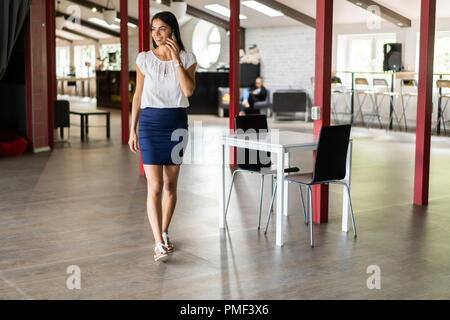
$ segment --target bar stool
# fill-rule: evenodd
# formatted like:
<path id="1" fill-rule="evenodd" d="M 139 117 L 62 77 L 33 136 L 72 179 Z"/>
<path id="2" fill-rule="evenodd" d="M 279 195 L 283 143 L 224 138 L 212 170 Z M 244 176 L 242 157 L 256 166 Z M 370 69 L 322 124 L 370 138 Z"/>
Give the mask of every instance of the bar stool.
<path id="1" fill-rule="evenodd" d="M 373 79 L 373 85 L 375 89 L 375 101 L 376 111 L 379 116 L 379 111 L 385 97 L 390 97 L 393 106 L 392 113 L 393 114 L 389 113 L 389 121 L 385 130 L 389 130 L 389 126 L 392 120 L 393 116 L 395 116 L 396 121 L 400 131 L 401 130 L 400 121 L 397 114 L 395 110 L 397 106 L 399 99 L 399 93 L 390 91 L 388 83 L 386 79 L 379 78 L 377 79 Z M 377 95 L 382 97 L 380 101 L 377 101 Z"/>
<path id="2" fill-rule="evenodd" d="M 402 114 L 400 118 L 400 123 L 403 117 L 405 125 L 405 131 L 407 131 L 406 109 L 409 103 L 411 98 L 417 99 L 418 94 L 417 89 L 417 81 L 414 79 L 402 79 L 401 82 L 401 96 L 402 110 Z M 406 101 L 405 103 L 405 99 L 406 97 Z"/>
<path id="3" fill-rule="evenodd" d="M 354 92 L 355 92 L 358 104 L 358 108 L 359 110 L 355 117 L 356 119 L 360 113 L 361 117 L 361 119 L 364 126 L 365 124 L 364 116 L 375 116 L 376 116 L 374 101 L 373 96 L 375 92 L 375 91 L 370 88 L 368 81 L 366 78 L 355 78 L 354 80 L 355 84 L 355 88 Z M 370 100 L 372 105 L 372 113 L 367 113 L 364 115 L 363 108 L 363 106 L 365 102 L 368 96 Z M 360 97 L 362 94 L 363 96 L 362 101 Z M 367 126 L 368 128 L 368 123 Z"/>
<path id="4" fill-rule="evenodd" d="M 373 79 L 373 84 L 374 92 L 373 96 L 374 102 L 373 100 L 374 106 L 374 112 L 379 122 L 380 126 L 382 129 L 380 110 L 386 96 L 391 97 L 391 99 L 398 97 L 398 93 L 392 92 L 390 91 L 388 83 L 386 79 L 380 78 L 375 78 L 377 79 Z M 381 97 L 381 99 L 377 98 Z"/>
<path id="5" fill-rule="evenodd" d="M 349 115 L 351 115 L 351 112 L 350 107 L 347 100 L 348 93 L 350 93 L 350 91 L 345 88 L 342 83 L 341 79 L 338 77 L 332 77 L 331 82 L 331 109 L 334 119 L 335 123 L 339 123 L 338 118 L 338 114 Z M 344 111 L 337 112 L 337 104 L 339 100 L 339 98 L 343 98 L 345 107 Z"/>
<path id="6" fill-rule="evenodd" d="M 436 123 L 438 133 L 440 133 L 440 123 L 442 123 L 444 129 L 444 133 L 446 136 L 446 128 L 445 124 L 449 121 L 445 119 L 445 113 L 447 106 L 448 103 L 450 99 L 450 92 L 446 91 L 447 92 L 443 92 L 443 90 L 448 89 L 450 89 L 450 80 L 437 80 L 437 87 L 439 90 L 438 96 L 439 98 L 439 103 L 440 107 L 442 105 L 441 103 L 443 99 L 446 99 L 445 105 L 438 110 L 438 116 L 437 125 Z"/>

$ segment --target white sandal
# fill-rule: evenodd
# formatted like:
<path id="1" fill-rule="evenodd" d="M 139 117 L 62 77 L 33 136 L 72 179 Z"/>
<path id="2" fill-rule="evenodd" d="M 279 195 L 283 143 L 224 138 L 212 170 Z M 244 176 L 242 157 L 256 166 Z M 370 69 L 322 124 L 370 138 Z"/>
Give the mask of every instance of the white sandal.
<path id="1" fill-rule="evenodd" d="M 174 249 L 174 247 L 172 243 L 170 241 L 167 233 L 163 231 L 162 236 L 164 243 L 163 245 L 166 250 L 168 253 L 172 253 Z"/>
<path id="2" fill-rule="evenodd" d="M 165 248 L 164 247 L 163 243 L 159 242 L 158 242 L 155 247 L 154 249 L 155 253 L 154 257 L 155 261 L 166 261 L 168 258 L 169 257 Z M 158 251 L 160 252 L 157 252 Z"/>

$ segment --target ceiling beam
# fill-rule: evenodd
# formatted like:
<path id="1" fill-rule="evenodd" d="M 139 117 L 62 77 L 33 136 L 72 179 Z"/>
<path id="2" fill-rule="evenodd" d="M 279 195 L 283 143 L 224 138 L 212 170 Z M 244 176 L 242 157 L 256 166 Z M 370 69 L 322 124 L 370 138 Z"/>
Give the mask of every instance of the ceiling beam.
<path id="1" fill-rule="evenodd" d="M 69 32 L 78 36 L 79 36 L 99 42 L 99 39 L 93 37 L 84 33 L 70 29 L 66 27 L 63 27 L 63 31 Z"/>
<path id="2" fill-rule="evenodd" d="M 57 35 L 56 34 L 56 38 L 57 38 L 61 40 L 67 41 L 68 42 L 73 43 L 73 40 L 67 38 Z"/>
<path id="3" fill-rule="evenodd" d="M 80 19 L 80 24 L 85 27 L 89 28 L 102 33 L 110 35 L 114 37 L 120 37 L 120 33 L 98 25 L 82 19 Z M 63 15 L 66 20 L 69 18 L 69 15 L 61 12 L 57 10 L 57 14 Z"/>
<path id="4" fill-rule="evenodd" d="M 277 10 L 281 12 L 286 16 L 302 23 L 313 28 L 317 27 L 316 26 L 316 21 L 314 18 L 307 15 L 299 11 L 274 0 L 259 0 L 257 1 L 268 6 L 275 10 Z"/>
<path id="5" fill-rule="evenodd" d="M 406 28 L 407 27 L 411 27 L 411 20 L 392 10 L 374 1 L 370 0 L 346 0 L 349 2 L 363 9 L 367 10 L 370 12 L 372 11 L 368 9 L 371 6 L 378 6 L 380 9 L 380 15 L 383 19 L 392 23 L 400 27 Z"/>
<path id="6" fill-rule="evenodd" d="M 204 11 L 190 5 L 187 5 L 187 11 L 186 13 L 194 17 L 207 21 L 223 28 L 227 30 L 229 29 L 229 21 L 224 19 L 222 19 Z"/>

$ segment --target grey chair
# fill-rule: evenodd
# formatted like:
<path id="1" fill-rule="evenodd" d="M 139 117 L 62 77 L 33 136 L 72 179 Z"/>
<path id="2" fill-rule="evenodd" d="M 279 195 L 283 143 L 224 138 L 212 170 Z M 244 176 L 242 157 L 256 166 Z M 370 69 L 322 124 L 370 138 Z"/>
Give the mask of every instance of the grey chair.
<path id="1" fill-rule="evenodd" d="M 271 93 L 269 89 L 266 88 L 266 92 L 267 92 L 265 100 L 261 101 L 258 101 L 254 102 L 254 109 L 257 110 L 262 111 L 262 114 L 266 114 L 269 117 L 271 117 L 272 111 L 271 97 Z"/>
<path id="2" fill-rule="evenodd" d="M 337 126 L 326 126 L 322 127 L 319 137 L 318 144 L 313 172 L 307 173 L 302 173 L 287 175 L 285 179 L 290 183 L 295 183 L 301 186 L 305 186 L 307 190 L 307 208 L 309 212 L 310 240 L 311 247 L 314 247 L 312 213 L 312 185 L 336 183 L 337 184 L 343 184 L 348 194 L 348 204 L 350 209 L 353 232 L 355 239 L 357 236 L 349 187 L 346 182 L 342 181 L 346 175 L 346 163 L 347 153 L 350 135 L 351 125 L 339 125 Z M 265 231 L 266 233 L 272 212 L 272 208 L 269 208 Z M 275 187 L 272 197 L 271 206 L 276 192 Z"/>
<path id="3" fill-rule="evenodd" d="M 272 102 L 272 111 L 275 118 L 278 119 L 280 115 L 285 114 L 289 116 L 289 119 L 294 119 L 292 115 L 298 112 L 303 112 L 305 115 L 305 122 L 308 121 L 308 116 L 309 98 L 308 94 L 305 90 L 288 89 L 284 90 L 277 90 L 273 93 Z"/>
<path id="4" fill-rule="evenodd" d="M 238 172 L 246 172 L 260 175 L 261 177 L 258 225 L 258 229 L 260 229 L 264 182 L 264 177 L 267 175 L 271 175 L 272 179 L 271 178 L 272 194 L 274 189 L 273 182 L 277 172 L 276 168 L 272 166 L 270 159 L 270 152 L 265 152 L 240 148 L 237 148 L 237 165 L 234 169 L 225 210 L 225 217 L 227 214 L 235 177 Z M 268 131 L 267 119 L 266 115 L 247 115 L 243 116 L 235 116 L 235 130 L 239 133 L 263 133 Z M 300 171 L 300 169 L 296 167 L 285 168 L 285 173 L 296 172 Z M 262 159 L 263 156 L 266 159 Z"/>

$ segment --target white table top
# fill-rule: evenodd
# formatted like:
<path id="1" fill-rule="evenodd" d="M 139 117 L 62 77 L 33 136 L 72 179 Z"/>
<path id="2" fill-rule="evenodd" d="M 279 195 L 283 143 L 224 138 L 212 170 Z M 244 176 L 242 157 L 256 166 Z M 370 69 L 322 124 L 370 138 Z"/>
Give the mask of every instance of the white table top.
<path id="1" fill-rule="evenodd" d="M 304 146 L 316 147 L 317 143 L 318 137 L 311 133 L 305 133 L 290 131 L 270 130 L 269 132 L 257 134 L 258 133 L 235 134 L 233 135 L 229 134 L 222 137 L 224 143 L 229 144 L 244 143 L 250 147 L 252 145 L 257 145 L 264 148 L 272 148 L 277 147 L 288 148 L 301 146 L 306 147 Z"/>

